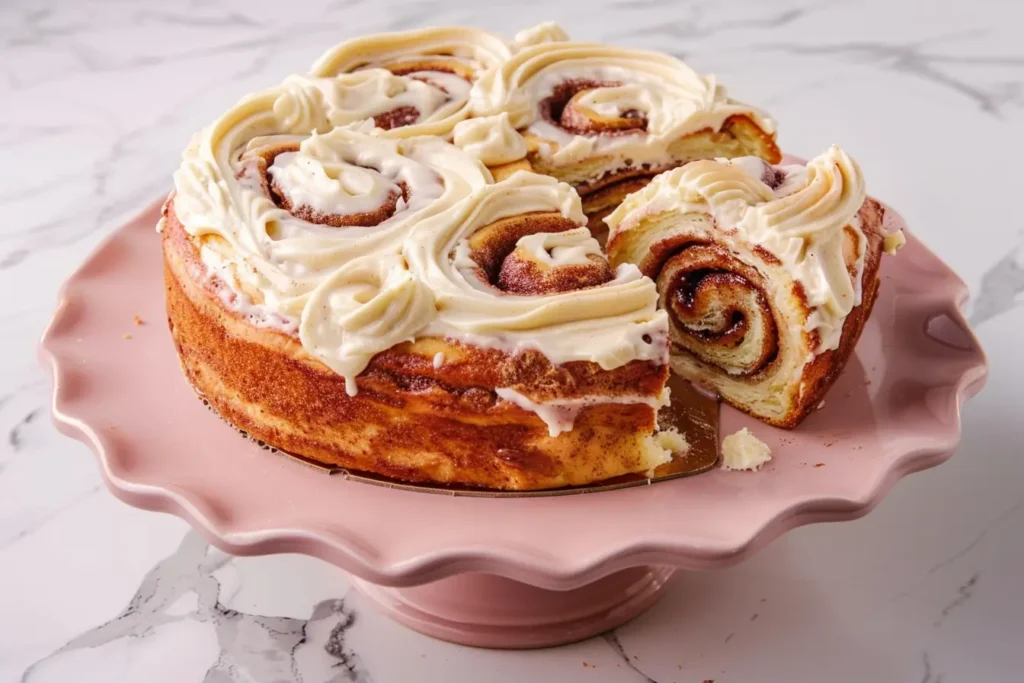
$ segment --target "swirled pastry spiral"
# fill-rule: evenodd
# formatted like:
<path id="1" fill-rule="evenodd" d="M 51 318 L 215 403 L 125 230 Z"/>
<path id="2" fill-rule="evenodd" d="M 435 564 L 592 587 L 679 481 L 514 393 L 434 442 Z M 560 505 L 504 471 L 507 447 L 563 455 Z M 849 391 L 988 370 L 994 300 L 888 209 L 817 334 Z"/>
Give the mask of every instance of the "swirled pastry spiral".
<path id="1" fill-rule="evenodd" d="M 756 109 L 730 99 L 712 77 L 701 77 L 680 61 L 667 55 L 556 39 L 522 48 L 499 68 L 482 76 L 474 85 L 471 97 L 475 117 L 492 117 L 504 113 L 525 140 L 525 157 L 534 170 L 570 183 L 580 192 L 592 230 L 603 229 L 601 221 L 626 195 L 643 187 L 654 175 L 694 159 L 756 155 L 775 163 L 781 158 L 774 141 L 774 122 Z"/>
<path id="2" fill-rule="evenodd" d="M 378 127 L 400 136 L 433 135 L 448 137 L 457 123 L 469 115 L 469 92 L 477 79 L 505 62 L 511 54 L 509 45 L 499 37 L 478 29 L 448 27 L 423 29 L 364 37 L 345 42 L 330 50 L 314 65 L 309 76 L 295 76 L 285 82 L 295 90 L 294 100 L 280 105 L 293 107 L 297 117 L 329 109 L 331 118 L 315 127 L 321 130 L 369 119 Z"/>
<path id="3" fill-rule="evenodd" d="M 882 234 L 883 207 L 867 196 L 859 165 L 836 146 L 805 165 L 774 166 L 756 158 L 696 161 L 661 175 L 642 190 L 629 196 L 607 220 L 611 229 L 608 252 L 612 264 L 633 263 L 657 282 L 661 307 L 669 313 L 673 370 L 696 382 L 714 388 L 729 403 L 773 425 L 793 428 L 817 405 L 850 356 L 874 302 L 879 286 L 878 271 L 881 255 L 900 246 L 902 234 Z"/>
<path id="4" fill-rule="evenodd" d="M 579 197 L 570 186 L 543 175 L 519 171 L 498 182 L 480 161 L 437 136 L 409 135 L 416 128 L 440 126 L 461 113 L 410 123 L 400 135 L 371 121 L 349 125 L 352 100 L 327 95 L 323 81 L 290 78 L 281 85 L 246 98 L 192 140 L 175 177 L 175 192 L 165 206 L 163 237 L 169 321 L 185 373 L 198 392 L 230 423 L 269 445 L 322 462 L 401 479 L 512 489 L 544 488 L 585 483 L 655 468 L 671 456 L 655 439 L 657 409 L 666 401 L 668 316 L 657 308 L 657 287 L 631 263 L 612 268 L 586 228 Z M 316 70 L 324 73 L 364 66 L 407 64 L 377 38 L 364 47 L 332 50 Z M 459 45 L 430 53 L 429 70 L 416 54 L 415 75 L 450 65 L 448 56 L 465 58 Z"/>

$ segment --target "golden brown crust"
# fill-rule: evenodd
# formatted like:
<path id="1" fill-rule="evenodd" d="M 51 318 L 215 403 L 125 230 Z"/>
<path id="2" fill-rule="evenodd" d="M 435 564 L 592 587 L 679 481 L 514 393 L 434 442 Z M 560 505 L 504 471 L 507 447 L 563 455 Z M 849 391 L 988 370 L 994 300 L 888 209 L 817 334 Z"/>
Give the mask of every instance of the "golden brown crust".
<path id="1" fill-rule="evenodd" d="M 511 355 L 431 337 L 399 345 L 375 356 L 357 380 L 358 395 L 349 397 L 343 378 L 307 354 L 294 335 L 256 325 L 227 306 L 217 293 L 225 284 L 205 274 L 195 243 L 176 219 L 171 205 L 167 213 L 163 237 L 168 319 L 185 374 L 195 389 L 222 417 L 257 440 L 320 462 L 408 481 L 450 483 L 489 488 L 524 490 L 584 484 L 650 468 L 646 441 L 655 428 L 655 410 L 647 404 L 598 404 L 581 409 L 573 430 L 551 438 L 544 422 L 534 414 L 496 397 L 494 387 L 508 387 L 526 392 L 536 400 L 579 397 L 597 394 L 658 396 L 667 378 L 668 367 L 636 361 L 610 372 L 585 361 L 553 366 L 542 354 L 533 352 Z M 445 361 L 435 368 L 434 354 L 442 352 Z"/>
<path id="2" fill-rule="evenodd" d="M 527 159 L 521 159 L 509 163 L 488 167 L 496 183 L 514 175 L 518 171 L 532 172 L 533 168 Z"/>
<path id="3" fill-rule="evenodd" d="M 853 352 L 872 310 L 880 288 L 879 272 L 883 250 L 882 222 L 885 209 L 876 201 L 869 198 L 859 212 L 863 230 L 868 242 L 866 249 L 862 280 L 862 292 L 861 303 L 852 310 L 845 320 L 838 348 L 820 353 L 804 370 L 794 410 L 787 420 L 776 423 L 776 426 L 792 429 L 799 425 L 811 411 L 816 408 L 826 393 L 841 373 Z"/>
<path id="4" fill-rule="evenodd" d="M 759 156 L 770 164 L 778 164 L 782 159 L 782 154 L 775 141 L 774 136 L 763 129 L 749 116 L 739 113 L 728 118 L 722 127 L 722 131 L 737 140 L 755 156 Z"/>

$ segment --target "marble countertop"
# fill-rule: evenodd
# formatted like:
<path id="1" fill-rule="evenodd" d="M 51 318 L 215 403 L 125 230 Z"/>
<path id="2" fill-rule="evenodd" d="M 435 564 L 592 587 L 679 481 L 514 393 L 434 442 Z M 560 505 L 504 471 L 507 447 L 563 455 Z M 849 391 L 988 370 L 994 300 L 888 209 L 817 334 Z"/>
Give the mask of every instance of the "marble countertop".
<path id="1" fill-rule="evenodd" d="M 170 681 L 181 682 L 542 680 L 772 683 L 894 681 L 943 683 L 1019 680 L 1024 661 L 1024 422 L 1021 415 L 1024 327 L 1024 225 L 1015 209 L 1024 179 L 1018 159 L 1024 152 L 1024 53 L 1019 37 L 1024 5 L 997 0 L 933 2 L 926 9 L 911 0 L 749 0 L 663 0 L 482 3 L 453 0 L 406 2 L 351 0 L 291 3 L 250 0 L 159 2 L 13 0 L 0 6 L 0 293 L 0 664 L 0 681 Z M 295 555 L 235 559 L 209 547 L 179 519 L 129 508 L 106 493 L 87 448 L 58 434 L 47 419 L 48 384 L 34 359 L 36 342 L 54 307 L 58 285 L 104 235 L 169 188 L 171 174 L 190 135 L 242 94 L 306 68 L 324 47 L 357 34 L 447 23 L 478 25 L 508 34 L 549 18 L 577 37 L 666 50 L 719 77 L 736 97 L 765 106 L 780 122 L 782 148 L 807 157 L 838 141 L 861 161 L 872 193 L 899 209 L 913 230 L 966 279 L 974 295 L 968 311 L 994 367 L 987 389 L 965 410 L 963 444 L 949 464 L 902 481 L 879 507 L 861 521 L 797 529 L 734 570 L 686 575 L 652 611 L 606 637 L 548 651 L 491 653 L 433 641 L 386 620 L 350 589 L 345 575 L 322 562 Z"/>

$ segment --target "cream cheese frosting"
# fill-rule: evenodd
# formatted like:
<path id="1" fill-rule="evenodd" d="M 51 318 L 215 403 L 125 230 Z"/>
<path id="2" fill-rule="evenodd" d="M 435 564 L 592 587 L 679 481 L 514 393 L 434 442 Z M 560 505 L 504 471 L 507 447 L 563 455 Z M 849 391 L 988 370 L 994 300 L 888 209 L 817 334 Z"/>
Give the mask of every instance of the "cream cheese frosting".
<path id="1" fill-rule="evenodd" d="M 471 106 L 475 116 L 487 116 L 506 111 L 514 128 L 552 143 L 541 151 L 555 164 L 567 164 L 590 156 L 611 156 L 617 163 L 638 166 L 645 163 L 655 166 L 672 161 L 671 144 L 686 135 L 704 129 L 719 130 L 730 115 L 747 115 L 769 134 L 775 131 L 774 121 L 757 109 L 730 99 L 713 76 L 702 77 L 679 60 L 664 54 L 619 48 L 598 44 L 557 40 L 532 45 L 520 50 L 499 68 L 485 74 L 475 82 L 471 94 Z M 646 130 L 617 131 L 615 135 L 588 135 L 569 131 L 544 116 L 541 105 L 560 85 L 573 81 L 586 81 L 595 83 L 580 94 L 574 105 L 602 117 L 643 117 L 646 121 Z"/>
<path id="2" fill-rule="evenodd" d="M 476 230 L 502 218 L 535 212 L 556 211 L 580 225 L 586 222 L 578 196 L 571 187 L 546 176 L 520 171 L 503 181 L 478 188 L 442 219 L 420 222 L 408 237 L 403 254 L 411 269 L 430 287 L 442 312 L 424 334 L 464 340 L 482 347 L 516 351 L 535 348 L 557 364 L 573 361 L 595 362 L 607 371 L 635 360 L 667 362 L 667 319 L 663 311 L 656 310 L 657 294 L 653 281 L 641 275 L 635 267 L 621 267 L 613 280 L 604 285 L 561 293 L 530 296 L 498 294 L 479 280 L 477 265 L 468 258 L 467 240 Z M 563 233 L 578 244 L 593 238 L 576 230 Z"/>
<path id="3" fill-rule="evenodd" d="M 331 92 L 331 108 L 335 113 L 344 112 L 348 120 L 331 122 L 336 126 L 382 114 L 404 107 L 411 107 L 418 112 L 401 127 L 393 128 L 387 134 L 399 137 L 422 135 L 449 137 L 455 124 L 468 117 L 470 85 L 480 76 L 496 68 L 511 56 L 512 47 L 500 37 L 478 29 L 458 27 L 442 27 L 373 35 L 347 41 L 326 52 L 313 66 L 309 79 Z"/>
<path id="4" fill-rule="evenodd" d="M 861 167 L 836 145 L 805 165 L 770 167 L 757 157 L 696 161 L 657 176 L 647 187 L 629 196 L 606 220 L 612 237 L 636 225 L 643 217 L 670 212 L 681 215 L 689 213 L 711 214 L 726 243 L 735 232 L 741 240 L 765 248 L 780 260 L 792 279 L 802 284 L 812 311 L 806 326 L 819 334 L 818 352 L 838 348 L 846 315 L 861 302 L 861 285 L 867 241 L 857 215 L 867 196 Z M 857 235 L 854 262 L 850 268 L 844 249 L 846 229 Z M 774 189 L 763 181 L 766 170 L 782 174 L 783 180 Z"/>
<path id="5" fill-rule="evenodd" d="M 521 31 L 516 34 L 514 38 L 514 42 L 516 46 L 521 48 L 544 43 L 568 41 L 570 39 L 567 33 L 559 26 L 554 22 L 548 21 Z"/>
<path id="6" fill-rule="evenodd" d="M 527 153 L 526 142 L 511 124 L 508 114 L 504 112 L 494 116 L 467 119 L 458 123 L 454 128 L 454 144 L 478 159 L 487 166 L 495 166 L 513 162 L 524 158 Z"/>
<path id="7" fill-rule="evenodd" d="M 568 265 L 588 265 L 592 256 L 604 257 L 599 243 L 585 227 L 558 233 L 536 233 L 522 237 L 517 241 L 516 250 L 524 252 L 536 261 L 552 267 Z"/>
<path id="8" fill-rule="evenodd" d="M 574 291 L 527 296 L 506 294 L 487 283 L 466 263 L 468 238 L 478 229 L 503 218 L 536 212 L 556 212 L 580 226 L 586 222 L 577 193 L 569 186 L 545 176 L 521 171 L 498 183 L 479 159 L 435 136 L 410 135 L 411 131 L 430 132 L 465 114 L 438 107 L 439 117 L 387 132 L 353 120 L 418 92 L 415 106 L 429 110 L 420 81 L 377 68 L 403 62 L 405 51 L 478 62 L 500 58 L 507 47 L 473 31 L 441 29 L 353 41 L 325 55 L 310 77 L 291 77 L 279 86 L 246 97 L 192 140 L 175 175 L 174 212 L 186 231 L 197 239 L 203 261 L 249 306 L 259 308 L 282 329 L 296 331 L 305 350 L 346 378 L 350 394 L 356 392 L 355 378 L 376 353 L 407 340 L 435 335 L 512 353 L 528 348 L 542 352 L 551 362 L 590 361 L 610 370 L 635 360 L 667 363 L 667 317 L 657 309 L 656 285 L 633 267 L 621 267 L 607 284 Z M 595 252 L 596 244 L 584 228 L 550 236 L 522 238 L 520 246 L 555 263 L 573 263 Z M 374 96 L 355 98 L 347 88 L 355 82 Z"/>
<path id="9" fill-rule="evenodd" d="M 725 437 L 721 443 L 722 461 L 722 469 L 738 471 L 755 471 L 772 459 L 770 447 L 751 433 L 746 427 L 736 432 Z"/>

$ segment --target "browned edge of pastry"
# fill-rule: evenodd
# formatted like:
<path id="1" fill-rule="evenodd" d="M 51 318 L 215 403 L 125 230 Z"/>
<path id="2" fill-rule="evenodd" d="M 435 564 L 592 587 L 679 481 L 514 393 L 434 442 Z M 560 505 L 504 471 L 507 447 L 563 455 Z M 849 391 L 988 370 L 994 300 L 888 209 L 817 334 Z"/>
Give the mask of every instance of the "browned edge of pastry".
<path id="1" fill-rule="evenodd" d="M 788 429 L 796 428 L 819 404 L 828 390 L 842 372 L 853 353 L 872 310 L 880 289 L 880 269 L 884 238 L 881 230 L 885 209 L 875 200 L 868 197 L 858 214 L 862 222 L 862 229 L 867 240 L 862 278 L 862 302 L 851 310 L 844 322 L 839 345 L 836 349 L 823 352 L 805 367 L 799 387 L 803 388 L 794 404 L 796 408 L 785 420 L 771 423 L 776 426 Z"/>
<path id="2" fill-rule="evenodd" d="M 498 398 L 493 387 L 515 387 L 539 399 L 571 397 L 597 393 L 610 395 L 659 395 L 669 368 L 638 360 L 608 372 L 587 361 L 553 365 L 542 354 L 529 351 L 514 355 L 431 337 L 399 345 L 376 355 L 358 379 L 359 392 L 355 397 L 346 394 L 344 378 L 308 355 L 294 335 L 254 325 L 241 314 L 226 307 L 218 292 L 224 283 L 197 274 L 205 272 L 194 239 L 185 232 L 169 203 L 163 237 L 168 320 L 185 375 L 196 390 L 222 417 L 254 439 L 314 461 L 413 482 L 450 483 L 509 490 L 527 490 L 586 484 L 646 469 L 646 441 L 656 426 L 655 409 L 643 403 L 591 405 L 580 410 L 572 430 L 550 438 L 546 425 L 534 414 Z M 432 355 L 444 352 L 446 361 L 435 369 Z"/>

